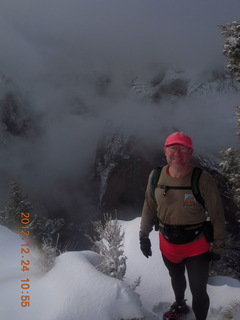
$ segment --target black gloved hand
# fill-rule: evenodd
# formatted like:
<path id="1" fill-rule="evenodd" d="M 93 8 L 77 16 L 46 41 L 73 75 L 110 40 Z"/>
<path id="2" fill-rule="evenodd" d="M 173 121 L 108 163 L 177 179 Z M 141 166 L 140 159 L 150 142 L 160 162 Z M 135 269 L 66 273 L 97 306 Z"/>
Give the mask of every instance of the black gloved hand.
<path id="1" fill-rule="evenodd" d="M 149 238 L 147 237 L 144 237 L 140 238 L 140 246 L 141 250 L 146 257 L 152 256 L 151 246 L 151 242 Z"/>
<path id="2" fill-rule="evenodd" d="M 211 251 L 210 253 L 209 251 L 209 260 L 212 261 L 217 261 L 221 259 L 221 255 L 219 254 L 217 254 Z"/>

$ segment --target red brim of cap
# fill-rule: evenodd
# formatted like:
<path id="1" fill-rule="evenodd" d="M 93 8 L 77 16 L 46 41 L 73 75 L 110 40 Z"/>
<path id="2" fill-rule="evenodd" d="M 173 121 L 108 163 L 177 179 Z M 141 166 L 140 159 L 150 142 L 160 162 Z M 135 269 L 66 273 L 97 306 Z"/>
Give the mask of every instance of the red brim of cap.
<path id="1" fill-rule="evenodd" d="M 168 147 L 172 145 L 177 145 L 175 144 L 180 145 L 187 147 L 188 148 L 192 148 L 192 145 L 186 142 L 180 141 L 171 141 L 171 143 L 163 145 L 166 147 Z"/>

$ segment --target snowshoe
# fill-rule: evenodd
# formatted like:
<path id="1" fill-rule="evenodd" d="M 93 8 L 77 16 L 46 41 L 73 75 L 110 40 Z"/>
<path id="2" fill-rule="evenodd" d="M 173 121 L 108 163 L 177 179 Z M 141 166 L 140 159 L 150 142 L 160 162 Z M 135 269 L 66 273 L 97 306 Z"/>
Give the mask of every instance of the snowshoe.
<path id="1" fill-rule="evenodd" d="M 163 320 L 176 320 L 181 318 L 181 317 L 189 312 L 189 309 L 185 301 L 180 304 L 179 304 L 176 302 L 174 302 L 170 308 L 165 312 L 163 316 Z"/>

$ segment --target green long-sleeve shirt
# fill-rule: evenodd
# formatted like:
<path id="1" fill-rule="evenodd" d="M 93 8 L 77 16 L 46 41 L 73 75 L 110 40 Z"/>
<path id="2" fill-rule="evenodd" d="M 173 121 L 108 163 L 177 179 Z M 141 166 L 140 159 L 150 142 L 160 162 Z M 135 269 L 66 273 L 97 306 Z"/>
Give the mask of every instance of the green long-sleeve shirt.
<path id="1" fill-rule="evenodd" d="M 166 170 L 167 166 L 162 168 L 161 174 L 155 191 L 155 201 L 152 197 L 150 183 L 153 172 L 150 174 L 146 191 L 144 204 L 143 206 L 140 231 L 147 236 L 152 230 L 154 218 L 156 216 L 164 223 L 172 225 L 181 225 L 203 223 L 206 219 L 206 214 L 202 205 L 195 200 L 192 190 L 169 189 L 165 196 L 163 191 L 158 185 L 177 186 L 191 186 L 191 182 L 192 170 L 189 174 L 182 178 L 173 178 L 168 175 Z M 225 233 L 225 221 L 222 200 L 218 189 L 211 175 L 205 171 L 203 171 L 199 180 L 199 189 L 204 200 L 206 209 L 214 228 L 214 241 L 212 249 L 214 253 L 221 253 L 224 247 Z"/>

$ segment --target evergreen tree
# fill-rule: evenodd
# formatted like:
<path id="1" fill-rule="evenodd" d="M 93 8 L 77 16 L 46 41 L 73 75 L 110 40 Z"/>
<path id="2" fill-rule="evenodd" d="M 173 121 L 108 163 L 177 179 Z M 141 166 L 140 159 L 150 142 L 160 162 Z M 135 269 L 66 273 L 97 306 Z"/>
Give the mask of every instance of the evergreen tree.
<path id="1" fill-rule="evenodd" d="M 240 220 L 240 151 L 238 147 L 237 149 L 229 148 L 221 151 L 222 160 L 220 164 L 220 168 L 222 173 L 226 178 L 232 188 L 233 198 L 237 208 L 236 217 L 239 224 Z M 227 65 L 228 70 L 239 83 L 240 81 L 240 21 L 234 21 L 234 22 L 220 27 L 222 33 L 225 38 L 225 42 L 223 52 L 223 54 L 230 59 Z M 224 267 L 223 270 L 230 273 L 230 275 L 239 279 L 240 269 L 239 271 L 240 242 L 238 236 L 232 237 L 229 235 L 226 242 L 226 247 L 225 254 L 223 258 Z M 235 110 L 237 125 L 237 135 L 240 140 L 240 106 L 237 106 Z"/>
<path id="2" fill-rule="evenodd" d="M 48 271 L 51 267 L 56 257 L 60 254 L 60 250 L 58 249 L 59 231 L 64 225 L 65 223 L 64 219 L 61 218 L 57 219 L 50 219 L 37 217 L 36 215 L 33 215 L 31 203 L 27 200 L 27 196 L 23 192 L 21 188 L 14 179 L 9 183 L 9 198 L 0 214 L 0 224 L 5 226 L 14 231 L 19 231 L 21 227 L 21 213 L 30 213 L 31 217 L 29 225 L 30 236 L 28 240 L 32 241 L 32 245 L 36 245 L 40 252 L 43 256 L 43 263 Z"/>
<path id="3" fill-rule="evenodd" d="M 221 157 L 222 155 L 222 160 L 219 165 L 222 173 L 226 178 L 228 181 L 231 187 L 233 194 L 233 199 L 237 207 L 237 211 L 236 214 L 239 220 L 240 218 L 240 154 L 239 150 L 237 150 L 233 148 L 227 148 L 229 149 L 224 149 L 220 151 Z"/>
<path id="4" fill-rule="evenodd" d="M 16 229 L 20 224 L 20 220 L 21 218 L 20 216 L 22 212 L 25 213 L 31 212 L 32 207 L 30 202 L 27 199 L 27 197 L 23 192 L 21 188 L 16 182 L 17 181 L 13 180 L 10 182 L 9 199 L 6 203 L 3 210 L 0 213 L 0 224 L 4 225 L 12 229 Z"/>
<path id="5" fill-rule="evenodd" d="M 54 243 L 54 242 L 59 236 L 59 232 L 61 228 L 65 225 L 65 220 L 62 218 L 56 218 L 52 219 L 42 218 L 35 216 L 32 220 L 30 224 L 30 226 L 32 234 L 31 239 L 42 244 L 47 242 L 50 243 Z"/>
<path id="6" fill-rule="evenodd" d="M 231 74 L 235 77 L 236 81 L 240 82 L 240 21 L 235 21 L 229 24 L 219 26 L 222 33 L 225 38 L 225 42 L 223 51 L 223 55 L 229 58 L 229 63 L 228 61 L 227 67 Z M 222 156 L 222 162 L 220 163 L 220 167 L 223 175 L 227 178 L 232 188 L 233 194 L 233 198 L 237 206 L 237 216 L 240 220 L 240 153 L 239 149 L 228 148 L 220 152 Z M 236 106 L 236 113 L 235 111 L 237 122 L 237 135 L 240 140 L 240 106 Z"/>
<path id="7" fill-rule="evenodd" d="M 223 52 L 224 55 L 229 58 L 229 62 L 227 65 L 227 67 L 230 72 L 235 78 L 236 80 L 240 82 L 240 21 L 234 21 L 232 23 L 220 26 L 221 31 L 225 38 L 225 42 Z"/>
<path id="8" fill-rule="evenodd" d="M 114 221 L 110 215 L 106 214 L 104 216 L 104 224 L 100 221 L 93 222 L 94 230 L 97 233 L 97 237 L 94 237 L 94 239 L 87 235 L 93 245 L 93 250 L 99 253 L 102 257 L 102 262 L 97 268 L 102 272 L 112 277 L 122 280 L 124 277 L 126 270 L 126 256 L 124 255 L 123 244 L 124 236 L 124 232 L 121 231 L 121 227 L 116 219 Z"/>

